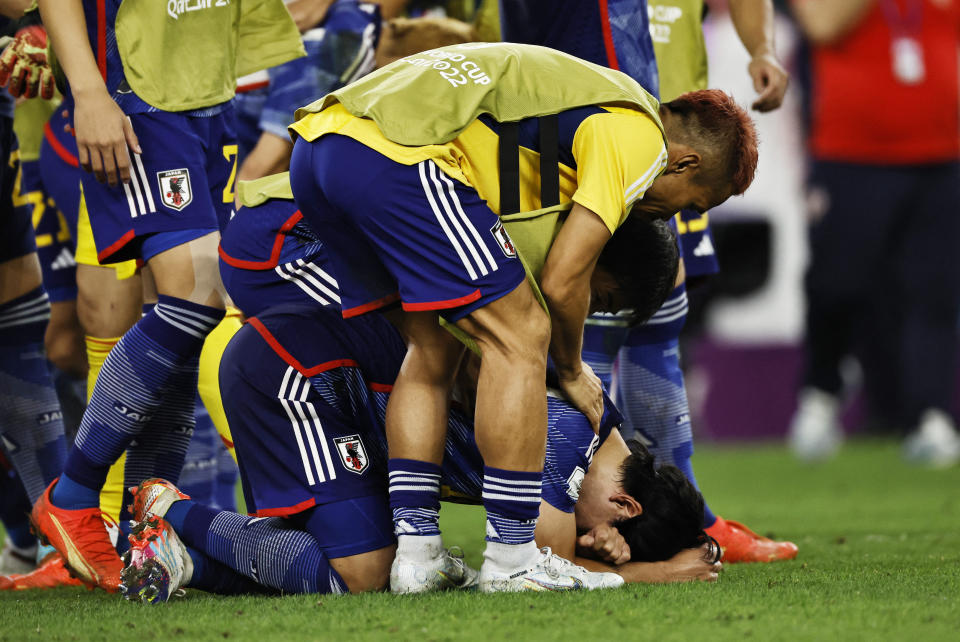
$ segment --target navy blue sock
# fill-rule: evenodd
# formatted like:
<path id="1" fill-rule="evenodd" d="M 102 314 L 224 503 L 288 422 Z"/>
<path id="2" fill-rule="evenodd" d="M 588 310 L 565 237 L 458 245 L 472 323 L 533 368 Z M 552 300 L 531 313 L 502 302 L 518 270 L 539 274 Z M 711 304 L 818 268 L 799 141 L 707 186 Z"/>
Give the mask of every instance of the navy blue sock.
<path id="1" fill-rule="evenodd" d="M 588 317 L 585 323 L 583 336 L 582 359 L 589 365 L 600 380 L 606 390 L 611 390 L 614 365 L 619 350 L 622 346 L 629 330 L 626 317 L 619 318 L 613 314 L 595 314 Z"/>
<path id="2" fill-rule="evenodd" d="M 21 549 L 29 548 L 36 544 L 36 538 L 31 534 L 28 516 L 32 506 L 20 481 L 15 471 L 0 469 L 0 520 L 13 544 Z"/>
<path id="3" fill-rule="evenodd" d="M 194 567 L 192 576 L 186 587 L 223 595 L 230 595 L 272 593 L 276 592 L 263 586 L 205 555 L 200 551 L 188 546 L 187 550 Z"/>
<path id="4" fill-rule="evenodd" d="M 57 506 L 67 509 L 79 509 L 99 505 L 101 489 L 87 486 L 75 481 L 65 472 L 58 480 L 52 492 Z"/>
<path id="5" fill-rule="evenodd" d="M 107 357 L 99 376 L 74 446 L 67 459 L 65 471 L 71 479 L 88 488 L 102 489 L 110 465 L 137 439 L 127 459 L 127 482 L 135 482 L 149 476 L 161 476 L 173 480 L 178 477 L 192 428 L 198 356 L 205 338 L 224 316 L 223 310 L 161 295 L 158 304 L 124 335 Z M 73 498 L 54 491 L 53 502 L 59 506 L 81 508 Z M 159 422 L 148 431 L 143 430 L 156 416 Z M 193 386 L 188 395 L 184 389 Z"/>
<path id="6" fill-rule="evenodd" d="M 261 585 L 288 593 L 347 593 L 346 584 L 330 566 L 328 559 L 315 538 L 308 533 L 297 529 L 287 520 L 279 518 L 257 519 L 226 511 L 220 511 L 186 500 L 173 503 L 165 517 L 187 546 L 191 547 Z"/>
<path id="7" fill-rule="evenodd" d="M 217 457 L 216 499 L 215 503 L 220 509 L 235 512 L 237 507 L 236 490 L 239 473 L 237 465 L 226 448 L 221 447 Z"/>
<path id="8" fill-rule="evenodd" d="M 7 457 L 17 472 L 30 501 L 35 502 L 47 487 L 62 471 L 66 449 L 61 409 L 44 351 L 43 340 L 50 313 L 49 299 L 41 286 L 0 306 L 0 406 L 4 409 L 0 417 L 0 437 Z"/>
<path id="9" fill-rule="evenodd" d="M 30 549 L 37 545 L 37 540 L 31 530 L 29 519 L 24 515 L 21 520 L 15 523 L 8 523 L 4 521 L 4 527 L 6 531 L 6 535 L 15 546 L 20 549 Z"/>
<path id="10" fill-rule="evenodd" d="M 675 336 L 664 338 L 660 336 L 665 330 L 655 325 L 649 328 L 645 325 L 630 334 L 625 348 L 621 350 L 619 364 L 618 406 L 635 432 L 632 436 L 645 443 L 655 457 L 657 465 L 670 464 L 680 469 L 699 491 L 691 462 L 694 449 L 689 407 L 683 374 L 680 366 L 679 343 Z M 681 330 L 683 318 L 670 320 L 671 316 L 682 313 L 685 309 L 682 305 L 675 314 L 664 317 L 669 334 L 677 334 Z M 716 518 L 705 502 L 704 527 L 710 527 Z M 682 302 L 687 301 L 684 292 Z M 658 312 L 655 319 L 662 314 Z"/>
<path id="11" fill-rule="evenodd" d="M 526 472 L 505 470 L 485 466 L 482 497 L 484 507 L 487 513 L 487 541 L 513 545 L 524 544 L 534 541 L 534 532 L 539 512 L 541 497 L 542 472 Z"/>
<path id="12" fill-rule="evenodd" d="M 439 501 L 439 490 L 441 467 L 432 463 L 407 459 L 392 458 L 388 460 L 390 505 L 393 515 L 394 527 L 396 535 L 421 536 L 429 536 L 440 535 L 438 514 L 440 506 Z"/>
<path id="13" fill-rule="evenodd" d="M 215 427 L 202 401 L 198 398 L 195 404 L 195 425 L 177 486 L 196 502 L 213 506 L 216 502 L 217 466 L 217 456 L 222 447 Z"/>
<path id="14" fill-rule="evenodd" d="M 182 538 L 187 537 L 187 517 L 191 509 L 195 506 L 201 505 L 191 500 L 181 500 L 172 503 L 163 517 Z M 194 534 L 201 533 L 200 537 L 191 537 L 190 541 L 205 538 L 205 533 L 212 519 L 211 515 L 209 519 L 204 523 L 199 523 Z M 198 518 L 202 518 L 198 512 Z"/>

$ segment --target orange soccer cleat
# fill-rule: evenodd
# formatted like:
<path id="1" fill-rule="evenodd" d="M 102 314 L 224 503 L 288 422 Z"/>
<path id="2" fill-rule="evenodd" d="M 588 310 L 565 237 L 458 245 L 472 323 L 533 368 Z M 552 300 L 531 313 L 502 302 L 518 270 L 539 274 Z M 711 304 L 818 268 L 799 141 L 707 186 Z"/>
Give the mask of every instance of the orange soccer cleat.
<path id="1" fill-rule="evenodd" d="M 71 575 L 65 564 L 62 555 L 54 552 L 47 556 L 45 560 L 34 570 L 25 574 L 17 574 L 6 576 L 0 576 L 0 590 L 17 590 L 46 589 L 64 586 L 83 586 L 82 582 Z"/>
<path id="2" fill-rule="evenodd" d="M 798 548 L 794 543 L 787 541 L 775 541 L 757 534 L 742 524 L 731 520 L 726 520 L 718 516 L 715 523 L 706 530 L 707 534 L 717 540 L 723 551 L 723 561 L 728 563 L 765 562 L 788 560 L 795 558 L 798 553 Z"/>
<path id="3" fill-rule="evenodd" d="M 107 523 L 114 523 L 97 508 L 68 510 L 55 507 L 50 500 L 50 492 L 58 480 L 54 480 L 33 507 L 31 518 L 36 531 L 43 541 L 52 545 L 63 558 L 70 569 L 82 580 L 111 592 L 116 592 L 119 588 L 123 564 L 112 543 L 107 528 Z"/>
<path id="4" fill-rule="evenodd" d="M 190 496 L 182 492 L 171 482 L 157 478 L 151 478 L 141 482 L 138 486 L 129 488 L 134 501 L 129 508 L 134 522 L 142 522 L 154 517 L 162 518 L 173 503 L 180 500 L 189 500 Z"/>

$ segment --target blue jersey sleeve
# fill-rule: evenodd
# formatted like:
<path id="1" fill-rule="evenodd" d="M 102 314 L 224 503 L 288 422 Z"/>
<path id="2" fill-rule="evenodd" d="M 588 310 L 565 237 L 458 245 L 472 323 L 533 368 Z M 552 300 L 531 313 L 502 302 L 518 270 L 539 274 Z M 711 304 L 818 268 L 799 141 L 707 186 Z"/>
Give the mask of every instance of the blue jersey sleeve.
<path id="1" fill-rule="evenodd" d="M 372 71 L 375 63 L 374 54 L 379 37 L 381 23 L 379 5 L 348 0 L 339 0 L 329 9 L 323 23 L 303 34 L 303 41 L 307 55 L 269 70 L 269 89 L 260 117 L 260 129 L 287 140 L 287 127 L 292 121 L 295 110 L 317 99 Z"/>
<path id="2" fill-rule="evenodd" d="M 605 395 L 605 410 L 599 435 L 595 433 L 586 417 L 563 398 L 551 391 L 548 398 L 548 432 L 546 454 L 542 483 L 542 498 L 552 506 L 564 512 L 572 513 L 578 500 L 580 487 L 596 451 L 622 419 L 610 400 Z"/>

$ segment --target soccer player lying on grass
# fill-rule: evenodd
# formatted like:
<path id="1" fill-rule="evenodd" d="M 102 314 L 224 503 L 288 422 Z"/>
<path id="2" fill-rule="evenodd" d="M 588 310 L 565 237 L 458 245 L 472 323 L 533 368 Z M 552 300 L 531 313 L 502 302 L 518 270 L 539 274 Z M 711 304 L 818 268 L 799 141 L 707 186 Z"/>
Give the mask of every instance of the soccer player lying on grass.
<path id="1" fill-rule="evenodd" d="M 344 316 L 360 315 L 400 300 L 410 347 L 388 410 L 389 467 L 395 479 L 433 479 L 440 474 L 451 382 L 464 350 L 438 323 L 441 317 L 474 340 L 483 353 L 475 425 L 491 489 L 483 494 L 487 517 L 487 547 L 481 573 L 480 590 L 522 590 L 525 570 L 544 560 L 533 542 L 547 424 L 544 379 L 548 354 L 553 358 L 563 394 L 597 426 L 603 409 L 601 384 L 580 356 L 594 265 L 614 232 L 632 218 L 667 218 L 681 208 L 708 209 L 747 189 L 756 163 L 756 141 L 748 116 L 722 91 L 697 92 L 684 102 L 660 105 L 629 77 L 546 48 L 506 43 L 471 43 L 432 50 L 393 63 L 299 111 L 291 130 L 297 136 L 291 161 L 291 182 L 297 203 L 326 246 L 340 291 Z M 394 589 L 407 592 L 430 590 L 418 577 L 434 578 L 444 563 L 435 508 L 439 499 L 429 484 L 404 484 L 390 493 L 394 520 L 420 535 L 399 540 Z M 550 314 L 542 310 L 499 216 L 561 203 L 572 208 L 558 235 L 548 231 L 538 238 L 548 250 L 539 283 Z"/>
<path id="2" fill-rule="evenodd" d="M 168 482 L 148 480 L 135 493 L 134 517 L 139 520 L 123 577 L 127 597 L 149 601 L 165 600 L 182 585 L 228 594 L 268 588 L 286 592 L 355 592 L 385 588 L 396 543 L 388 502 L 384 413 L 391 385 L 407 349 L 399 333 L 379 314 L 344 321 L 334 309 L 290 305 L 280 306 L 251 319 L 229 344 L 221 369 L 221 386 L 235 441 L 248 508 L 259 520 L 189 502 Z M 672 581 L 715 578 L 720 565 L 705 559 L 701 518 L 702 498 L 677 469 L 664 468 L 654 473 L 652 457 L 639 444 L 629 450 L 615 428 L 620 416 L 609 403 L 597 436 L 585 416 L 554 392 L 548 400 L 548 440 L 543 481 L 543 516 L 537 528 L 537 545 L 557 547 L 573 559 L 580 531 L 581 552 L 615 563 L 642 559 L 661 563 L 593 564 L 620 573 L 589 573 L 548 552 L 550 566 L 572 578 L 563 589 L 614 587 L 626 581 Z M 442 475 L 421 482 L 434 485 L 452 500 L 478 502 L 482 491 L 482 460 L 476 445 L 470 413 L 452 409 Z M 457 557 L 444 552 L 443 586 L 451 588 L 475 586 L 478 576 Z M 559 588 L 531 573 L 527 589 Z M 609 528 L 615 524 L 622 528 L 623 538 Z M 474 388 L 468 383 L 457 387 L 458 392 Z"/>

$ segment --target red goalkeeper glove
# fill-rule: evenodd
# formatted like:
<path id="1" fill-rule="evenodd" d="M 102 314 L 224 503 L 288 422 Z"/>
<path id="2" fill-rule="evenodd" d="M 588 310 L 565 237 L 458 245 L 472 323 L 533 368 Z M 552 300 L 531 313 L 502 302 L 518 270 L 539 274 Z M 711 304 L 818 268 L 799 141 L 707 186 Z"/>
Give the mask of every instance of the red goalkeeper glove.
<path id="1" fill-rule="evenodd" d="M 47 57 L 47 34 L 42 25 L 32 25 L 18 29 L 12 43 L 7 46 L 0 57 L 0 86 L 7 86 L 10 93 L 17 97 L 33 98 L 39 96 L 45 99 L 53 98 L 55 86 L 53 74 Z"/>

